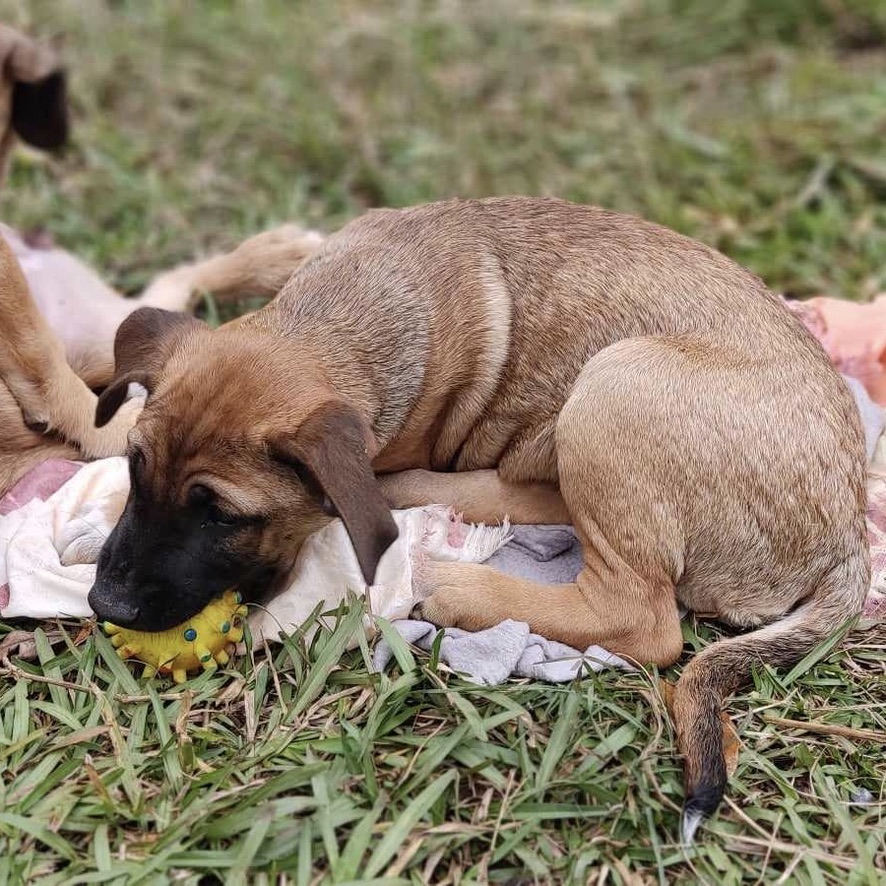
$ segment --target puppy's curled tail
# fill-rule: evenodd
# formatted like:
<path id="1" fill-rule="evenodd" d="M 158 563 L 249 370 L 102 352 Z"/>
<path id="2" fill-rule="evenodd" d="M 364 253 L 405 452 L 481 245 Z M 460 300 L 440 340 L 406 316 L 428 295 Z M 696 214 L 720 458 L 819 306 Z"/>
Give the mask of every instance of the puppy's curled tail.
<path id="1" fill-rule="evenodd" d="M 864 550 L 846 559 L 828 573 L 813 594 L 784 618 L 755 631 L 718 642 L 699 653 L 685 668 L 676 686 L 674 700 L 674 717 L 679 749 L 684 758 L 686 795 L 681 824 L 681 837 L 685 845 L 691 844 L 698 826 L 717 809 L 726 788 L 727 776 L 723 748 L 720 709 L 725 697 L 750 682 L 754 665 L 764 664 L 779 668 L 791 666 L 860 613 L 869 583 L 869 559 Z"/>

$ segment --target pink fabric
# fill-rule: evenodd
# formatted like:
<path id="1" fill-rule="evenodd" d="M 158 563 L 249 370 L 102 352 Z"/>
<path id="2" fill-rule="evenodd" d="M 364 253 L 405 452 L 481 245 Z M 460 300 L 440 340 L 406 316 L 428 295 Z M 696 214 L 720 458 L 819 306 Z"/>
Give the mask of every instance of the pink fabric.
<path id="1" fill-rule="evenodd" d="M 865 600 L 862 616 L 862 627 L 865 624 L 874 624 L 882 622 L 886 622 L 886 595 L 879 591 L 874 589 L 870 589 Z"/>
<path id="2" fill-rule="evenodd" d="M 880 295 L 872 302 L 863 304 L 827 297 L 818 297 L 802 302 L 786 302 L 787 306 L 822 344 L 836 367 L 843 373 L 859 380 L 873 400 L 881 406 L 886 406 L 886 295 Z"/>
<path id="3" fill-rule="evenodd" d="M 8 514 L 36 498 L 45 500 L 59 489 L 81 469 L 82 463 L 61 459 L 51 459 L 37 465 L 22 477 L 0 500 L 0 516 Z"/>
<path id="4" fill-rule="evenodd" d="M 50 459 L 37 465 L 24 475 L 0 500 L 0 516 L 7 515 L 35 499 L 45 500 L 58 490 L 79 471 L 84 464 L 64 459 Z M 10 594 L 8 583 L 0 586 L 0 612 L 9 604 Z"/>

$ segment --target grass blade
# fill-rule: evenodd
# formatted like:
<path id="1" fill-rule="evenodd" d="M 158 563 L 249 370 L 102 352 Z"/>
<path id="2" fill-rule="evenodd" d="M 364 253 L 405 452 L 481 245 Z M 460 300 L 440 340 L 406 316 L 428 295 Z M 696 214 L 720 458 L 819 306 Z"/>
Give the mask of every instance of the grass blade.
<path id="1" fill-rule="evenodd" d="M 365 875 L 370 878 L 377 876 L 404 844 L 411 830 L 455 780 L 457 774 L 453 771 L 449 771 L 436 779 L 417 795 L 398 816 L 374 850 L 367 864 Z"/>

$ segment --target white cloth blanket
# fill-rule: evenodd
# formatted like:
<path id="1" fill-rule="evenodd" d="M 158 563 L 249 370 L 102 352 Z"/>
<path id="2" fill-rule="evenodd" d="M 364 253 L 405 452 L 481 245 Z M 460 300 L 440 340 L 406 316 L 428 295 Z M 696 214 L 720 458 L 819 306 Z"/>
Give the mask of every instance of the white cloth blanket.
<path id="1" fill-rule="evenodd" d="M 484 562 L 509 541 L 509 526 L 466 525 L 442 505 L 393 512 L 401 534 L 380 562 L 375 585 L 367 590 L 343 524 L 337 519 L 306 541 L 286 589 L 263 608 L 254 608 L 248 620 L 254 637 L 271 641 L 300 627 L 319 605 L 331 611 L 351 593 L 365 594 L 369 604 L 365 628 L 372 635 L 374 615 L 391 620 L 406 640 L 429 649 L 437 630 L 431 624 L 407 620 L 413 602 L 412 579 L 414 565 L 424 559 L 472 562 Z M 125 458 L 111 458 L 87 464 L 44 501 L 37 497 L 0 518 L 0 618 L 22 618 L 91 617 L 87 598 L 101 546 L 121 515 L 129 488 L 128 466 Z M 479 683 L 498 683 L 512 675 L 557 681 L 569 680 L 585 671 L 627 664 L 596 646 L 582 652 L 531 634 L 526 624 L 508 621 L 493 629 L 472 634 L 450 629 L 441 649 L 441 661 Z M 383 641 L 376 648 L 375 665 L 381 670 L 390 660 L 390 649 Z"/>

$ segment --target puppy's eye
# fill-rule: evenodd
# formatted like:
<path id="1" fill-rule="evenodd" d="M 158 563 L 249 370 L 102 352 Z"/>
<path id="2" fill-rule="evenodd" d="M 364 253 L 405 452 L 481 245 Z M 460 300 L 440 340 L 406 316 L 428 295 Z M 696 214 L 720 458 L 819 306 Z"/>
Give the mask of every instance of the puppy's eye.
<path id="1" fill-rule="evenodd" d="M 237 520 L 236 516 L 227 513 L 217 504 L 215 493 L 206 486 L 196 484 L 189 489 L 187 499 L 190 506 L 198 510 L 202 517 L 202 525 L 233 526 Z"/>
<path id="2" fill-rule="evenodd" d="M 215 496 L 209 488 L 200 484 L 195 484 L 188 489 L 187 498 L 188 504 L 193 507 L 203 507 L 211 504 Z"/>
<path id="3" fill-rule="evenodd" d="M 215 504 L 211 504 L 207 509 L 207 521 L 213 525 L 224 526 L 233 526 L 236 522 L 236 518 L 232 515 L 228 514 L 223 511 Z"/>

